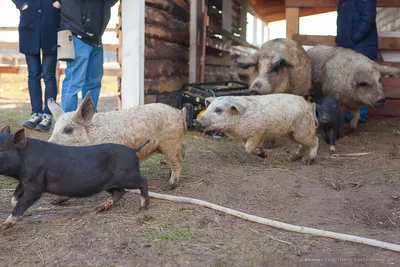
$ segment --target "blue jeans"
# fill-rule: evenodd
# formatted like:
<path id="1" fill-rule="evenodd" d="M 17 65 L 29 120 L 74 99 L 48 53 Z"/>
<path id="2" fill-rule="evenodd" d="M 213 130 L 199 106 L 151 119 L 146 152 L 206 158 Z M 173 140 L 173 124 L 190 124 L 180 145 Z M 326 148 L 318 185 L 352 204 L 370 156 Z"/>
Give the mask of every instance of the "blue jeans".
<path id="1" fill-rule="evenodd" d="M 42 55 L 42 63 L 41 61 L 40 54 L 36 55 L 25 55 L 26 60 L 28 69 L 28 89 L 29 91 L 32 110 L 32 113 L 38 113 L 51 114 L 51 113 L 47 105 L 47 100 L 50 98 L 56 99 L 57 95 L 56 71 L 57 59 L 57 55 Z M 45 83 L 45 98 L 43 103 L 42 95 L 41 78 L 43 78 Z M 42 108 L 44 103 L 44 109 Z"/>
<path id="2" fill-rule="evenodd" d="M 75 60 L 71 61 L 67 61 L 67 66 L 65 70 L 65 78 L 62 87 L 62 98 L 61 105 L 64 112 L 76 111 L 78 103 L 78 97 L 77 95 L 81 90 L 82 94 L 83 99 L 89 91 L 95 108 L 97 109 L 98 100 L 100 95 L 101 83 L 103 75 L 103 66 L 104 56 L 103 45 L 100 47 L 95 47 L 84 42 L 75 36 L 74 39 Z"/>

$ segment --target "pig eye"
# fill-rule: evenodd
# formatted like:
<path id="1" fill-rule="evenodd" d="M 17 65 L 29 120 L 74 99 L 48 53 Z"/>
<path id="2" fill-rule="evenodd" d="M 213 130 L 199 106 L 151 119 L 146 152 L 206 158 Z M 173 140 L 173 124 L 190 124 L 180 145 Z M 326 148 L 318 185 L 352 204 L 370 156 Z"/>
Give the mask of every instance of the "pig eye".
<path id="1" fill-rule="evenodd" d="M 382 84 L 382 81 L 380 77 L 379 79 L 379 83 Z"/>
<path id="2" fill-rule="evenodd" d="M 223 113 L 221 112 L 223 112 L 221 108 L 216 108 L 214 111 L 215 113 L 219 115 Z"/>
<path id="3" fill-rule="evenodd" d="M 68 127 L 64 128 L 62 133 L 64 134 L 71 135 L 73 132 L 73 128 L 71 127 Z"/>
<path id="4" fill-rule="evenodd" d="M 359 86 L 363 86 L 361 87 L 368 86 L 368 83 L 364 82 L 361 82 L 357 85 Z"/>

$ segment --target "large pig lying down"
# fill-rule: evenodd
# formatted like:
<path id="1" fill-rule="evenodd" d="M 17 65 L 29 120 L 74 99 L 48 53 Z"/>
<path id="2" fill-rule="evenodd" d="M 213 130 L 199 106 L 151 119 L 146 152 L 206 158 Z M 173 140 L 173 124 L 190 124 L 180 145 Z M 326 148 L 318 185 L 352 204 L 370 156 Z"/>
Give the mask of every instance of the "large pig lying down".
<path id="1" fill-rule="evenodd" d="M 133 148 L 138 146 L 148 139 L 152 141 L 137 153 L 140 161 L 147 159 L 151 155 L 155 153 L 159 153 L 163 154 L 172 166 L 172 170 L 169 185 L 171 189 L 175 188 L 178 184 L 181 171 L 183 158 L 184 140 L 186 130 L 185 109 L 179 110 L 167 105 L 159 103 L 148 104 L 124 110 L 101 113 L 95 113 L 90 95 L 88 93 L 75 112 L 64 113 L 60 106 L 53 99 L 49 99 L 48 104 L 49 108 L 56 119 L 53 132 L 48 142 L 72 146 L 84 146 L 105 143 L 113 143 L 125 145 Z M 63 197 L 52 203 L 59 204 L 67 200 Z"/>
<path id="2" fill-rule="evenodd" d="M 400 74 L 400 69 L 386 66 L 380 65 L 361 54 L 357 53 L 352 50 L 340 47 L 334 47 L 319 45 L 307 50 L 312 62 L 312 74 L 313 86 L 310 94 L 317 96 L 334 96 L 340 104 L 345 106 L 351 114 L 352 118 L 348 132 L 354 131 L 358 123 L 361 107 L 366 106 L 374 107 L 381 105 L 385 102 L 385 98 L 382 87 L 381 76 L 386 75 L 396 75 Z"/>
<path id="3" fill-rule="evenodd" d="M 265 156 L 263 145 L 264 141 L 278 139 L 276 138 L 287 136 L 293 141 L 301 145 L 291 160 L 297 160 L 307 155 L 306 163 L 311 164 L 316 158 L 318 147 L 318 139 L 316 136 L 316 129 L 317 125 L 315 109 L 315 104 L 308 103 L 303 97 L 290 94 L 273 94 L 262 96 L 237 96 L 211 97 L 206 99 L 207 108 L 204 114 L 196 120 L 194 122 L 195 127 L 209 131 L 220 131 L 237 140 L 244 141 L 246 150 L 248 153 L 263 157 Z"/>

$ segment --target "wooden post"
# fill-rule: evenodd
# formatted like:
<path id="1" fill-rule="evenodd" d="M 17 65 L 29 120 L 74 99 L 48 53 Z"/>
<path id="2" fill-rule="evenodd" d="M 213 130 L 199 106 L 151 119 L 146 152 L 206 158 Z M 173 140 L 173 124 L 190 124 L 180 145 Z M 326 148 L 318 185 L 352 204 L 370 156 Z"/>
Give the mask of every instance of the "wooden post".
<path id="1" fill-rule="evenodd" d="M 261 44 L 262 44 L 266 41 L 264 40 L 265 38 L 265 26 L 266 26 L 264 22 L 262 22 L 262 26 L 261 37 Z"/>
<path id="2" fill-rule="evenodd" d="M 144 29 L 145 25 L 144 21 L 145 9 L 145 0 L 137 0 L 133 1 L 121 1 L 122 7 L 122 11 L 121 15 L 122 19 L 122 74 L 121 87 L 122 109 L 124 109 L 145 104 L 144 103 Z"/>
<path id="3" fill-rule="evenodd" d="M 260 46 L 257 43 L 257 19 L 258 19 L 254 14 L 253 17 L 253 37 L 252 44 L 258 46 Z"/>
<path id="4" fill-rule="evenodd" d="M 286 8 L 286 37 L 292 39 L 293 34 L 298 34 L 299 32 L 299 15 L 300 9 L 298 8 Z"/>
<path id="5" fill-rule="evenodd" d="M 189 65 L 189 82 L 194 83 L 200 80 L 200 65 L 202 50 L 202 42 L 201 42 L 203 30 L 203 25 L 202 21 L 203 17 L 204 0 L 190 0 L 190 32 Z"/>
<path id="6" fill-rule="evenodd" d="M 246 40 L 246 36 L 247 22 L 247 9 L 248 11 L 247 4 L 247 0 L 242 0 L 241 2 L 242 10 L 241 8 L 240 19 L 240 28 L 241 26 L 240 38 L 243 38 L 241 39 Z"/>
<path id="7" fill-rule="evenodd" d="M 232 1 L 230 0 L 222 0 L 222 29 L 226 30 L 227 32 L 232 33 Z M 232 63 L 232 58 L 230 53 L 227 53 L 223 52 L 224 56 L 222 58 L 222 62 L 224 62 L 224 64 L 229 65 Z M 232 41 L 225 37 L 223 37 L 223 41 L 226 46 L 230 49 L 231 47 Z"/>

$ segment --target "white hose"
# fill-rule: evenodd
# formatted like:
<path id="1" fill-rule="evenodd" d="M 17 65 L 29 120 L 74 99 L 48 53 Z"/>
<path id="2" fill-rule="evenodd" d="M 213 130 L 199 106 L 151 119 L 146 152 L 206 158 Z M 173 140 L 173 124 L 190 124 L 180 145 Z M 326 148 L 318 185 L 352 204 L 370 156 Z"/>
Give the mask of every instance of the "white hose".
<path id="1" fill-rule="evenodd" d="M 382 248 L 393 251 L 400 252 L 400 245 L 395 244 L 362 237 L 322 230 L 306 227 L 294 225 L 260 217 L 248 214 L 228 208 L 208 202 L 201 200 L 185 197 L 149 192 L 150 197 L 159 199 L 185 203 L 198 205 L 205 207 L 245 219 L 246 220 L 289 231 L 318 236 L 326 237 L 334 239 L 353 242 Z M 140 194 L 139 190 L 128 190 L 135 193 Z"/>

